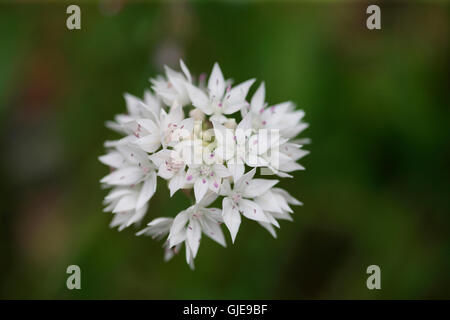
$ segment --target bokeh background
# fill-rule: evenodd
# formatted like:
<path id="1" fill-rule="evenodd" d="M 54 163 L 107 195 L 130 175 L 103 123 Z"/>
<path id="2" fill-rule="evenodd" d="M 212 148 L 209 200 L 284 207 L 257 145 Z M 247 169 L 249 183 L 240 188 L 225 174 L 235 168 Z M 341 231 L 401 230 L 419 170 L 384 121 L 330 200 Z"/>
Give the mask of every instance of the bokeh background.
<path id="1" fill-rule="evenodd" d="M 381 3 L 382 31 L 368 31 L 365 26 L 367 3 L 359 2 L 191 2 L 150 3 L 115 0 L 81 4 L 82 30 L 66 30 L 66 4 L 46 3 L 0 3 L 0 298 L 63 299 L 283 299 L 315 299 L 450 298 L 450 261 L 449 38 L 449 7 L 447 2 Z M 305 203 L 295 210 L 295 222 L 282 222 L 277 241 L 256 223 L 244 221 L 236 242 L 225 249 L 205 238 L 193 272 L 188 268 L 183 254 L 164 264 L 161 243 L 145 237 L 135 237 L 132 227 L 121 232 L 109 228 L 110 214 L 102 212 L 103 191 L 98 182 L 109 170 L 96 159 L 103 153 L 103 141 L 117 137 L 103 123 L 124 110 L 124 91 L 140 96 L 149 85 L 148 78 L 162 71 L 163 63 L 176 68 L 181 56 L 194 73 L 209 72 L 214 62 L 219 61 L 226 76 L 242 81 L 254 76 L 266 82 L 269 103 L 293 100 L 305 111 L 310 127 L 302 136 L 312 138 L 311 154 L 301 162 L 307 170 L 280 184 Z M 181 192 L 170 199 L 163 188 L 153 198 L 145 223 L 157 216 L 175 214 L 188 204 Z M 382 267 L 382 290 L 372 292 L 366 288 L 366 268 L 373 263 Z M 81 266 L 82 289 L 70 291 L 66 289 L 66 267 L 72 264 Z"/>

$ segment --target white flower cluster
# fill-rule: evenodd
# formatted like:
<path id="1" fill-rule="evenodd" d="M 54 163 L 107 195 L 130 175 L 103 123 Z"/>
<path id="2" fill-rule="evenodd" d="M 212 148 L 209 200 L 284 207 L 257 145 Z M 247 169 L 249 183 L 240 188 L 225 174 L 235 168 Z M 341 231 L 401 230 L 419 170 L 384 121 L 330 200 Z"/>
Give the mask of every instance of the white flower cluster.
<path id="1" fill-rule="evenodd" d="M 292 177 L 289 172 L 305 169 L 296 161 L 309 153 L 301 148 L 305 142 L 292 140 L 308 126 L 302 120 L 304 112 L 295 109 L 295 105 L 289 101 L 271 106 L 265 102 L 265 87 L 263 82 L 248 102 L 246 98 L 254 78 L 232 87 L 232 80 L 225 80 L 218 63 L 215 64 L 207 83 L 202 75 L 196 84 L 184 63 L 180 61 L 182 71 L 178 72 L 166 67 L 166 76 L 150 80 L 154 94 L 147 90 L 142 100 L 128 94 L 124 95 L 128 113 L 118 115 L 107 126 L 123 135 L 122 139 L 106 142 L 107 154 L 100 157 L 100 161 L 111 168 L 111 172 L 100 181 L 105 187 L 112 189 L 104 199 L 105 211 L 115 214 L 110 226 L 121 230 L 142 220 L 147 212 L 150 200 L 156 191 L 158 176 L 167 181 L 171 196 L 180 189 L 192 199 L 193 205 L 175 216 L 156 218 L 138 233 L 160 239 L 168 236 L 164 244 L 166 251 L 165 260 L 170 259 L 185 244 L 187 262 L 192 268 L 199 248 L 202 233 L 226 247 L 226 243 L 221 227 L 222 222 L 226 225 L 234 242 L 241 223 L 241 215 L 248 219 L 256 221 L 276 237 L 275 227 L 279 227 L 277 219 L 292 220 L 290 205 L 302 205 L 286 191 L 275 187 L 279 180 L 255 178 L 256 168 L 260 167 L 262 175 L 275 175 L 279 177 Z M 209 207 L 217 202 L 219 208 Z"/>

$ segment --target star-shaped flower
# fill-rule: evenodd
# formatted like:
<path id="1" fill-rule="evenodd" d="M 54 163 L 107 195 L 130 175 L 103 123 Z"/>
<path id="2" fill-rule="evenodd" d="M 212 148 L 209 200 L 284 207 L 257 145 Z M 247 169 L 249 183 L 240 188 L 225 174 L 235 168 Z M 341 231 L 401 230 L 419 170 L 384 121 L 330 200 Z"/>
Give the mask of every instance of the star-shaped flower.
<path id="1" fill-rule="evenodd" d="M 200 243 L 202 233 L 209 237 L 223 246 L 226 247 L 225 239 L 220 225 L 223 221 L 220 209 L 214 208 L 206 208 L 216 200 L 217 196 L 215 193 L 209 193 L 198 203 L 179 213 L 175 218 L 171 227 L 168 239 L 169 243 L 169 247 L 174 247 L 183 242 L 185 242 L 186 248 L 186 259 L 188 264 L 193 268 L 193 259 L 196 257 Z"/>
<path id="2" fill-rule="evenodd" d="M 241 221 L 241 213 L 247 218 L 253 220 L 265 222 L 269 222 L 261 207 L 254 201 L 250 199 L 260 196 L 278 183 L 278 180 L 258 179 L 253 179 L 256 169 L 254 168 L 235 182 L 232 189 L 228 181 L 224 181 L 220 194 L 225 196 L 222 203 L 223 212 L 223 219 L 231 234 L 232 240 L 234 243 Z"/>
<path id="3" fill-rule="evenodd" d="M 253 79 L 248 80 L 232 88 L 226 83 L 219 65 L 216 63 L 213 68 L 211 75 L 209 79 L 207 88 L 208 94 L 192 84 L 187 84 L 186 86 L 188 93 L 193 105 L 201 110 L 208 115 L 213 115 L 210 119 L 212 121 L 218 121 L 222 123 L 228 119 L 223 115 L 230 115 L 240 110 L 244 106 L 248 104 L 245 99 L 249 89 L 255 80 Z"/>

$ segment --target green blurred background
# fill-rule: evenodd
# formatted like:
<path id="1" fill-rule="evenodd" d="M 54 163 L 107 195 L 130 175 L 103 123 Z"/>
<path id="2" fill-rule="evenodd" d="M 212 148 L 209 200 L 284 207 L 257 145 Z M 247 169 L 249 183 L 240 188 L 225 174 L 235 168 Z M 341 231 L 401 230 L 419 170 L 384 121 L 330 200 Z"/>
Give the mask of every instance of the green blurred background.
<path id="1" fill-rule="evenodd" d="M 450 298 L 450 247 L 449 52 L 449 3 L 381 3 L 382 30 L 372 32 L 365 27 L 367 3 L 355 2 L 231 2 L 226 3 L 194 2 L 147 3 L 115 0 L 81 4 L 82 30 L 67 31 L 65 4 L 0 4 L 0 135 L 0 298 L 83 298 L 200 299 L 396 298 Z M 301 162 L 307 170 L 280 184 L 306 204 L 295 209 L 294 222 L 282 222 L 277 241 L 256 223 L 245 221 L 233 246 L 227 233 L 228 248 L 224 249 L 207 238 L 202 242 L 194 271 L 189 270 L 183 254 L 164 264 L 161 243 L 145 237 L 136 237 L 133 227 L 120 232 L 109 228 L 110 214 L 101 212 L 104 193 L 98 182 L 109 170 L 96 159 L 104 152 L 103 141 L 118 137 L 103 124 L 125 110 L 124 91 L 140 96 L 149 85 L 148 78 L 161 72 L 164 63 L 174 67 L 181 56 L 194 74 L 210 71 L 214 62 L 218 60 L 226 76 L 242 81 L 254 76 L 265 81 L 270 104 L 292 99 L 305 111 L 310 128 L 301 135 L 312 139 L 311 154 Z M 152 200 L 145 223 L 157 216 L 177 214 L 188 203 L 179 192 L 171 200 L 163 187 Z M 369 291 L 366 287 L 366 268 L 373 263 L 382 267 L 382 290 Z M 82 289 L 70 291 L 66 288 L 66 267 L 72 264 L 81 266 Z"/>

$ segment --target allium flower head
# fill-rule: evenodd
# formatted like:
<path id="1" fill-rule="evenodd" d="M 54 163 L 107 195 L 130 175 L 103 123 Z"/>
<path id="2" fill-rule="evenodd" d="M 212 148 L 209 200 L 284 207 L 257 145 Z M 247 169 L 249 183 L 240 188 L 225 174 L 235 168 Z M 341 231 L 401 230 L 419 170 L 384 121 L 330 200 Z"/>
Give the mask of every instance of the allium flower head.
<path id="1" fill-rule="evenodd" d="M 242 220 L 254 220 L 276 237 L 275 228 L 280 228 L 278 220 L 292 220 L 291 215 L 293 211 L 290 206 L 303 204 L 278 186 L 279 178 L 292 178 L 291 172 L 304 169 L 297 161 L 309 153 L 302 148 L 305 140 L 294 140 L 308 125 L 302 121 L 305 112 L 297 109 L 291 101 L 270 106 L 265 100 L 265 84 L 261 83 L 251 98 L 246 97 L 255 80 L 251 79 L 234 86 L 231 80 L 226 80 L 218 64 L 214 65 L 206 86 L 201 79 L 196 83 L 185 64 L 180 60 L 181 73 L 166 67 L 166 74 L 150 80 L 152 91 L 146 90 L 143 100 L 125 93 L 127 113 L 118 115 L 105 125 L 122 135 L 118 140 L 104 142 L 108 152 L 98 159 L 112 171 L 101 180 L 104 187 L 111 189 L 104 201 L 106 211 L 114 215 L 110 226 L 121 230 L 134 224 L 140 225 L 151 205 L 151 200 L 157 189 L 157 180 L 162 179 L 167 181 L 170 197 L 181 190 L 193 200 L 191 206 L 171 217 L 155 217 L 136 235 L 147 235 L 159 240 L 164 238 L 165 260 L 172 258 L 184 244 L 187 264 L 193 268 L 203 234 L 225 247 L 226 243 L 222 223 L 229 232 L 233 243 L 236 239 Z"/>

